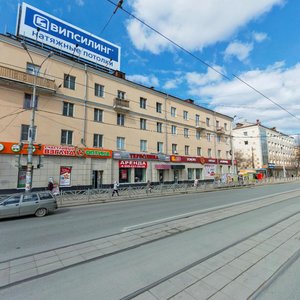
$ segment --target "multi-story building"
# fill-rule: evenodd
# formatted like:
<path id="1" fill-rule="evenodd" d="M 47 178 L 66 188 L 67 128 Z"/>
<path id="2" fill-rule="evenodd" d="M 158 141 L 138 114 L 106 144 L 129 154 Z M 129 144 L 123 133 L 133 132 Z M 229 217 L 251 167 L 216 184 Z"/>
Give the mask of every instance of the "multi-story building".
<path id="1" fill-rule="evenodd" d="M 0 35 L 0 183 L 1 189 L 23 188 L 27 162 L 28 131 L 32 116 L 33 89 L 36 88 L 34 141 L 35 151 L 33 157 L 33 187 L 45 187 L 50 176 L 60 182 L 61 186 L 80 186 L 97 187 L 110 184 L 115 180 L 125 183 L 145 182 L 149 180 L 155 182 L 162 181 L 167 182 L 193 180 L 197 177 L 201 180 L 211 179 L 218 173 L 229 173 L 233 171 L 230 153 L 231 149 L 231 126 L 232 118 L 197 105 L 191 100 L 183 100 L 148 87 L 126 80 L 125 74 L 119 71 L 105 71 L 92 64 L 74 59 L 74 55 L 68 56 L 54 49 L 44 48 L 42 44 L 26 42 L 26 47 L 15 37 Z"/>
<path id="2" fill-rule="evenodd" d="M 239 168 L 248 168 L 265 170 L 267 175 L 272 176 L 287 176 L 296 175 L 294 138 L 280 132 L 275 129 L 277 128 L 268 128 L 262 125 L 258 119 L 255 124 L 251 123 L 237 123 L 235 128 L 233 130 L 233 146 L 236 160 Z"/>

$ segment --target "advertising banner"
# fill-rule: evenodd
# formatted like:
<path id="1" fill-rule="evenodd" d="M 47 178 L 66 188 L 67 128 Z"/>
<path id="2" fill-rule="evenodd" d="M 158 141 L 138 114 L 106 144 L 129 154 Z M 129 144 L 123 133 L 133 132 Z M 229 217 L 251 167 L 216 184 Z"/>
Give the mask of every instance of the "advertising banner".
<path id="1" fill-rule="evenodd" d="M 215 176 L 216 172 L 216 165 L 212 164 L 210 165 L 205 165 L 204 167 L 205 173 L 205 177 L 212 178 Z"/>
<path id="2" fill-rule="evenodd" d="M 60 169 L 60 186 L 62 187 L 66 186 L 70 186 L 71 184 L 71 173 L 72 167 L 68 166 L 61 166 Z"/>
<path id="3" fill-rule="evenodd" d="M 16 35 L 21 36 L 46 44 L 59 50 L 74 55 L 79 58 L 89 61 L 114 70 L 120 70 L 120 47 L 109 42 L 94 35 L 71 24 L 53 16 L 32 6 L 22 2 L 21 11 L 19 14 L 18 26 Z"/>
<path id="4" fill-rule="evenodd" d="M 146 161 L 142 161 L 126 160 L 120 160 L 119 163 L 119 168 L 147 168 L 148 165 Z"/>

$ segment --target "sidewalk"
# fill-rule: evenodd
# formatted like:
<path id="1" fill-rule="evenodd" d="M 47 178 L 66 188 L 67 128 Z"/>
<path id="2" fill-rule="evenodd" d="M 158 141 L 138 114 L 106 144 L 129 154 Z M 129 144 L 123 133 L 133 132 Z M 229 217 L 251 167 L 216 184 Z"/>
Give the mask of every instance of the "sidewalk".
<path id="1" fill-rule="evenodd" d="M 205 225 L 220 220 L 237 215 L 292 198 L 300 196 L 300 190 L 287 193 L 282 193 L 268 197 L 262 197 L 236 205 L 229 205 L 204 211 L 180 219 L 176 219 L 166 222 L 126 231 L 119 234 L 83 242 L 71 245 L 6 261 L 0 262 L 0 289 L 43 276 L 74 266 L 120 252 L 129 250 L 134 248 L 160 239 Z M 268 255 L 276 250 L 278 245 L 287 242 L 292 233 L 300 230 L 300 213 L 281 224 L 269 229 L 270 233 L 264 233 L 255 238 L 251 238 L 248 243 L 242 243 L 239 249 L 238 246 L 221 257 L 222 265 L 217 264 L 215 269 L 211 267 L 220 259 L 213 258 L 210 263 L 206 262 L 205 266 L 210 272 L 204 275 L 206 279 L 192 276 L 195 284 L 200 280 L 204 279 L 205 287 L 208 283 L 206 277 L 212 275 L 211 280 L 220 274 L 212 276 L 220 267 L 228 267 L 228 258 L 233 263 L 232 267 L 237 267 L 239 261 L 243 253 L 251 252 L 242 258 L 240 271 L 245 272 L 244 266 L 248 268 L 257 263 L 255 259 L 259 260 L 262 259 L 261 254 Z M 286 255 L 281 257 L 288 257 L 294 254 L 289 251 L 300 249 L 298 243 L 294 242 L 287 251 L 285 246 L 284 249 Z M 290 207 L 291 214 L 300 210 L 300 203 Z M 250 251 L 254 247 L 258 246 L 258 244 L 263 244 L 258 250 Z M 248 259 L 253 259 L 249 265 L 243 261 Z M 176 290 L 174 295 L 184 292 L 184 290 Z M 280 232 L 283 228 L 287 228 L 283 235 Z M 270 240 L 264 246 L 263 242 L 266 240 Z M 214 286 L 208 291 L 216 290 Z M 278 262 L 285 263 L 276 257 Z M 192 285 L 192 282 L 188 281 L 188 286 Z M 230 284 L 224 279 L 223 283 Z M 191 273 L 186 276 L 191 278 Z M 293 223 L 297 224 L 295 229 Z M 190 299 L 185 297 L 181 299 Z"/>

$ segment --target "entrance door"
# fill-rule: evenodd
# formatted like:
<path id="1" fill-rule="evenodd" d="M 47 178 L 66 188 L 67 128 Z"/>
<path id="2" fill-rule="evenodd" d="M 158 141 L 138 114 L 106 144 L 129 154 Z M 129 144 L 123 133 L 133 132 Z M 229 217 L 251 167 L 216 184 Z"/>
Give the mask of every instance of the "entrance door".
<path id="1" fill-rule="evenodd" d="M 176 170 L 175 168 L 174 173 L 174 183 L 178 183 L 179 177 L 179 170 Z"/>
<path id="2" fill-rule="evenodd" d="M 164 182 L 164 171 L 163 170 L 159 170 L 159 175 L 158 179 L 159 177 L 159 182 L 162 183 Z"/>
<path id="3" fill-rule="evenodd" d="M 102 187 L 103 181 L 103 171 L 101 170 L 93 170 L 92 179 L 92 186 L 94 189 L 98 189 Z"/>

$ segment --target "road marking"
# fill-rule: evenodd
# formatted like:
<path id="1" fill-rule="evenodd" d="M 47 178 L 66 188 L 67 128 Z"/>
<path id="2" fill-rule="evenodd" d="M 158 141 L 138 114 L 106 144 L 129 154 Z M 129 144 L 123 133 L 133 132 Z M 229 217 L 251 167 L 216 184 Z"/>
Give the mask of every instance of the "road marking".
<path id="1" fill-rule="evenodd" d="M 268 198 L 279 195 L 293 192 L 300 191 L 300 189 L 295 189 L 289 191 L 281 192 L 268 195 L 255 198 L 237 202 L 232 203 L 224 205 L 217 206 L 210 208 L 200 210 L 182 214 L 169 217 L 155 220 L 130 226 L 122 228 L 121 232 L 124 232 L 142 228 L 153 225 L 158 224 L 172 220 L 174 220 L 190 216 L 220 209 L 247 203 L 250 202 L 257 201 L 263 199 Z"/>

